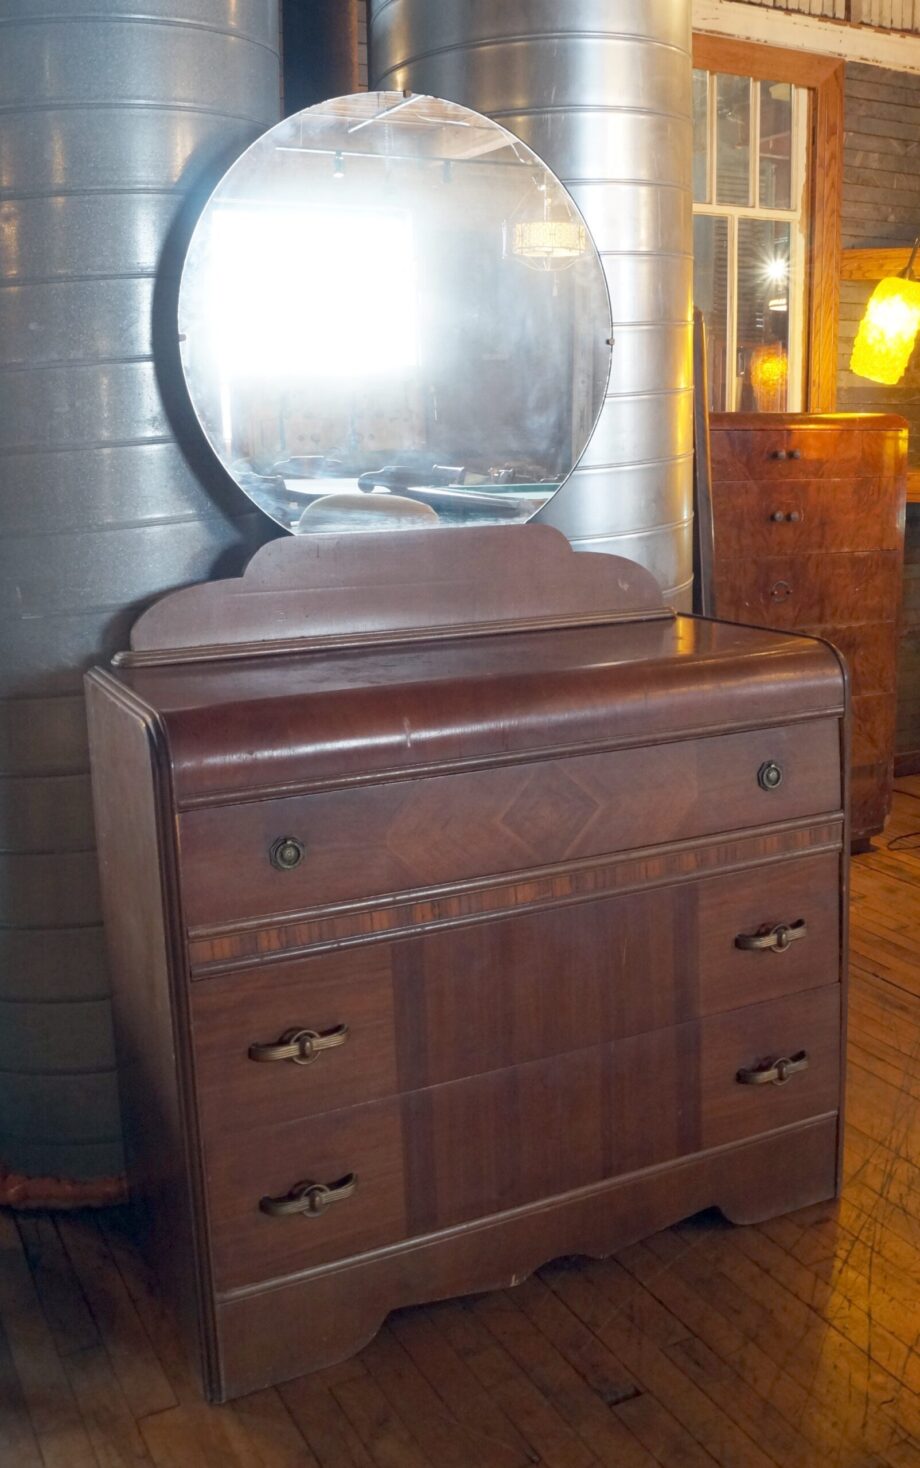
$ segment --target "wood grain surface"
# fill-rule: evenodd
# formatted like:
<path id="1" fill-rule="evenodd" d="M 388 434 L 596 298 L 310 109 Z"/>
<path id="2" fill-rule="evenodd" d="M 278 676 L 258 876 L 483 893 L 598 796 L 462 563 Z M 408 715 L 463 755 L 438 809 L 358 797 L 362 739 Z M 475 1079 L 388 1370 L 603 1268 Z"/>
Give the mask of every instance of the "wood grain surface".
<path id="1" fill-rule="evenodd" d="M 405 538 L 405 556 L 334 537 L 269 546 L 244 579 L 179 593 L 143 619 L 152 662 L 90 675 L 100 836 L 128 1096 L 140 1196 L 151 1192 L 180 1305 L 195 1301 L 205 1392 L 220 1400 L 353 1355 L 394 1307 L 511 1281 L 560 1251 L 603 1255 L 711 1202 L 745 1222 L 830 1196 L 838 1188 L 842 998 L 845 678 L 837 653 L 816 640 L 663 615 L 642 580 L 605 557 L 580 559 L 559 538 L 498 533 L 476 538 L 482 560 L 457 563 L 458 548 L 442 536 Z M 314 1031 L 347 1025 L 346 1042 L 305 1068 L 249 1056 L 301 1024 Z M 772 954 L 737 949 L 737 937 L 811 920 L 814 934 Z M 747 1085 L 739 1077 L 804 1050 L 809 1064 L 777 1085 Z M 160 666 L 154 629 L 183 631 L 189 656 Z M 492 584 L 507 546 L 509 586 L 532 572 L 528 601 Z M 437 583 L 446 586 L 441 623 L 426 632 L 421 614 Z M 285 652 L 276 636 L 279 616 L 302 634 Z M 207 657 L 202 642 L 220 624 L 228 643 Z M 581 607 L 585 625 L 548 626 Z M 316 1014 L 282 1015 L 294 998 Z"/>
<path id="2" fill-rule="evenodd" d="M 820 634 L 836 645 L 848 660 L 853 698 L 853 728 L 851 774 L 851 828 L 854 841 L 865 841 L 882 829 L 890 801 L 895 745 L 897 661 L 905 533 L 906 427 L 901 419 L 883 415 L 722 415 L 712 418 L 713 510 L 714 529 L 713 606 L 718 617 Z"/>
<path id="3" fill-rule="evenodd" d="M 206 1136 L 236 1138 L 242 1129 L 270 1125 L 541 1059 L 837 982 L 840 958 L 837 851 L 685 883 L 468 926 L 235 972 L 196 984 L 191 999 L 200 1111 Z M 251 1043 L 270 1043 L 292 1028 L 328 1029 L 347 1023 L 347 1044 L 319 1055 L 309 1066 L 286 1062 L 255 1063 L 248 1056 Z M 738 949 L 733 938 L 779 924 L 805 924 L 807 935 L 782 955 Z M 639 952 L 655 983 L 632 985 L 628 976 Z"/>
<path id="4" fill-rule="evenodd" d="M 729 1227 L 711 1212 L 647 1237 L 604 1262 L 570 1259 L 546 1266 L 516 1288 L 394 1313 L 377 1339 L 346 1364 L 214 1408 L 202 1405 L 193 1366 L 135 1245 L 125 1213 L 0 1215 L 0 1460 L 5 1468 L 125 1468 L 212 1468 L 524 1468 L 534 1464 L 619 1468 L 789 1468 L 907 1468 L 920 1457 L 920 1244 L 915 1223 L 920 1184 L 920 815 L 920 779 L 899 780 L 886 838 L 853 862 L 847 1140 L 843 1197 L 747 1228 Z"/>
<path id="5" fill-rule="evenodd" d="M 333 792 L 191 811 L 179 817 L 179 852 L 186 919 L 193 930 L 249 918 L 476 878 L 484 874 L 519 871 L 611 853 L 834 812 L 841 806 L 836 718 L 770 729 L 452 775 L 419 778 Z M 294 836 L 305 848 L 302 862 L 294 871 L 278 871 L 268 858 L 275 841 Z M 758 783 L 759 768 L 772 760 L 783 768 L 782 784 L 766 791 Z"/>

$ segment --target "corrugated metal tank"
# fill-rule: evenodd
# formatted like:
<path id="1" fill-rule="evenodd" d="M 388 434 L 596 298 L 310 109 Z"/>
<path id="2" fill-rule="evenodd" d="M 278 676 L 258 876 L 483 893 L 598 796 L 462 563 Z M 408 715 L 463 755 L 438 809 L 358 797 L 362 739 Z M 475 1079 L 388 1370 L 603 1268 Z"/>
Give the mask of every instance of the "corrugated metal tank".
<path id="1" fill-rule="evenodd" d="M 0 0 L 0 1006 L 0 1166 L 37 1175 L 91 1177 L 119 1171 L 121 1150 L 91 814 L 81 684 L 83 668 L 123 646 L 138 608 L 169 587 L 234 570 L 269 532 L 267 523 L 217 467 L 195 431 L 186 434 L 175 338 L 175 301 L 187 219 L 230 161 L 279 115 L 279 0 L 23 0 Z"/>
<path id="2" fill-rule="evenodd" d="M 535 149 L 568 186 L 594 233 L 608 275 L 616 337 L 609 394 L 592 441 L 572 478 L 541 518 L 561 528 L 577 547 L 629 556 L 651 569 L 673 603 L 689 607 L 692 578 L 692 135 L 690 0 L 380 0 L 370 0 L 370 84 L 438 95 L 490 114 Z"/>

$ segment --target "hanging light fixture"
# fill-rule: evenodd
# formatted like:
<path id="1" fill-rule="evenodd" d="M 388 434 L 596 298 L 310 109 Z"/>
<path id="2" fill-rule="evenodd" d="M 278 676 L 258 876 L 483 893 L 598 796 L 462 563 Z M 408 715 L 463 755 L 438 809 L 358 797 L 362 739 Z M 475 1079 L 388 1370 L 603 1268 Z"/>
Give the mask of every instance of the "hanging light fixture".
<path id="1" fill-rule="evenodd" d="M 587 246 L 586 227 L 566 210 L 551 210 L 545 182 L 538 185 L 543 197 L 542 218 L 512 218 L 505 227 L 505 253 L 519 258 L 531 268 L 545 271 L 563 269 L 572 264 L 585 253 Z"/>
<path id="2" fill-rule="evenodd" d="M 889 385 L 897 384 L 904 374 L 913 351 L 920 326 L 920 282 L 911 278 L 915 259 L 920 243 L 920 237 L 914 244 L 906 269 L 899 275 L 883 279 L 874 289 L 859 327 L 850 362 L 851 372 L 873 381 Z"/>

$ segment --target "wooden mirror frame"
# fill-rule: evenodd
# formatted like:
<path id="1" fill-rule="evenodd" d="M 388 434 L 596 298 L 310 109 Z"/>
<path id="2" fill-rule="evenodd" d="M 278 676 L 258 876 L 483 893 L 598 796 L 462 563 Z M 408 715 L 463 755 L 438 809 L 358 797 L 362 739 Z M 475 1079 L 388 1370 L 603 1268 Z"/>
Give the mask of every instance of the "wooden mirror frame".
<path id="1" fill-rule="evenodd" d="M 809 90 L 811 96 L 810 121 L 809 188 L 810 233 L 808 259 L 808 326 L 805 356 L 805 410 L 812 413 L 833 411 L 836 405 L 840 259 L 840 221 L 843 172 L 844 104 L 844 62 L 831 57 L 695 32 L 693 39 L 693 64 L 696 68 L 778 82 L 787 82 Z"/>

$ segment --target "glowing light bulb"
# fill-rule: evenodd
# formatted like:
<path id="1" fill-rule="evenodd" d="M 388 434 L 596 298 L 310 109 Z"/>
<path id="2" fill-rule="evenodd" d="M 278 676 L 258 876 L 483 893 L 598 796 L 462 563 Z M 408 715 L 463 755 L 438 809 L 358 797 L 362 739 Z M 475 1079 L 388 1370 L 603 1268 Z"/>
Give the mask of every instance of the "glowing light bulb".
<path id="1" fill-rule="evenodd" d="M 787 259 L 780 257 L 776 257 L 767 262 L 764 272 L 766 279 L 773 284 L 779 284 L 787 280 L 789 273 L 789 263 Z"/>
<path id="2" fill-rule="evenodd" d="M 889 277 L 878 284 L 869 301 L 857 334 L 850 362 L 851 371 L 870 380 L 889 385 L 899 382 L 905 371 L 913 351 L 920 325 L 920 282 L 898 277 Z"/>
<path id="3" fill-rule="evenodd" d="M 788 358 L 784 347 L 778 342 L 756 348 L 752 354 L 750 364 L 750 374 L 758 411 L 784 411 L 786 404 L 786 394 L 788 379 Z"/>

